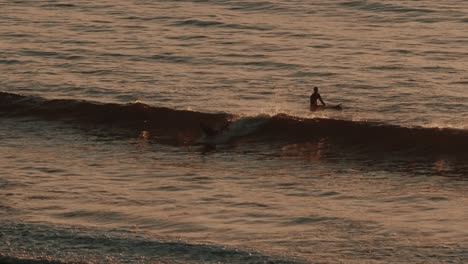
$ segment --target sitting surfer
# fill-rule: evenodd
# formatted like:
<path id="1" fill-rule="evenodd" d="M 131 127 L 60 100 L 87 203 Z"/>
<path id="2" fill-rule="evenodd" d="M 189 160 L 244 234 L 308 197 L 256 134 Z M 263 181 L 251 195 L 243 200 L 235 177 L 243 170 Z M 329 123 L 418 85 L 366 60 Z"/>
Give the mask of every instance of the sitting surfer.
<path id="1" fill-rule="evenodd" d="M 321 96 L 318 91 L 318 87 L 314 87 L 314 91 L 313 93 L 310 97 L 310 110 L 313 111 L 317 110 L 317 109 L 326 107 L 326 105 L 322 99 Z M 323 106 L 319 106 L 317 102 L 319 100 Z"/>

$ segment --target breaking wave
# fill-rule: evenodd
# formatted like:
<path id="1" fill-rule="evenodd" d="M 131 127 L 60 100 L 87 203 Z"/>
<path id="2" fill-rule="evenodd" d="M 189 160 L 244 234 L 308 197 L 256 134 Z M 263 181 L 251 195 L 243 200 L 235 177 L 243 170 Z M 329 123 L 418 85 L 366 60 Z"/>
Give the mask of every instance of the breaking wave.
<path id="1" fill-rule="evenodd" d="M 40 97 L 0 92 L 0 117 L 22 117 L 27 116 L 50 120 L 64 120 L 70 123 L 100 125 L 110 129 L 118 128 L 125 129 L 134 133 L 145 131 L 145 137 L 167 140 L 162 143 L 185 144 L 209 143 L 222 144 L 245 138 L 255 142 L 304 142 L 325 139 L 338 144 L 386 150 L 414 150 L 435 153 L 467 153 L 468 143 L 468 130 L 443 128 L 405 127 L 381 123 L 317 118 L 301 118 L 283 114 L 274 115 L 238 116 L 227 113 L 208 113 L 151 106 L 143 103 L 129 103 L 125 104 L 111 103 L 103 103 L 70 99 L 48 99 Z M 207 127 L 211 130 L 208 134 Z"/>

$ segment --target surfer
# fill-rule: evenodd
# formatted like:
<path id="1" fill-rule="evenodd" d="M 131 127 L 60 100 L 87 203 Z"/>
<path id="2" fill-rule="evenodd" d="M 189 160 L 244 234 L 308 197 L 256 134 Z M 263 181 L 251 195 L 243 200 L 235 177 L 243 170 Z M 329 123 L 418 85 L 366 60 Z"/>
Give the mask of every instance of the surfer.
<path id="1" fill-rule="evenodd" d="M 320 108 L 320 107 L 317 102 L 319 100 L 323 106 L 324 107 L 326 107 L 326 105 L 322 99 L 321 96 L 318 91 L 318 87 L 314 87 L 314 91 L 313 93 L 310 97 L 310 110 L 313 111 L 318 110 L 316 109 Z"/>
<path id="2" fill-rule="evenodd" d="M 227 121 L 220 127 L 213 127 L 209 126 L 204 123 L 200 123 L 200 127 L 205 136 L 210 137 L 214 137 L 222 133 L 227 129 L 231 122 Z"/>
<path id="3" fill-rule="evenodd" d="M 219 132 L 215 129 L 203 123 L 200 123 L 200 127 L 202 131 L 206 136 L 211 137 L 212 137 L 218 134 Z"/>

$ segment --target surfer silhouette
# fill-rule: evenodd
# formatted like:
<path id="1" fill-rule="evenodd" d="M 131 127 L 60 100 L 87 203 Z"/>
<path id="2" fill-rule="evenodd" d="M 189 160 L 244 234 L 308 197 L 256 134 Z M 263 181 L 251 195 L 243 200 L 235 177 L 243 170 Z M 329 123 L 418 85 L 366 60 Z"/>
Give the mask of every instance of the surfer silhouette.
<path id="1" fill-rule="evenodd" d="M 313 93 L 310 97 L 310 110 L 313 111 L 314 111 L 321 107 L 318 105 L 317 101 L 320 101 L 324 108 L 326 105 L 322 99 L 321 96 L 318 91 L 318 87 L 314 87 L 314 91 Z"/>
<path id="2" fill-rule="evenodd" d="M 219 132 L 213 128 L 203 123 L 200 123 L 200 127 L 203 132 L 206 136 L 211 137 L 217 135 Z"/>
<path id="3" fill-rule="evenodd" d="M 220 127 L 213 127 L 209 126 L 204 123 L 201 123 L 199 124 L 202 131 L 207 137 L 212 137 L 216 136 L 220 134 L 226 130 L 230 124 L 230 123 L 231 122 L 227 121 Z"/>

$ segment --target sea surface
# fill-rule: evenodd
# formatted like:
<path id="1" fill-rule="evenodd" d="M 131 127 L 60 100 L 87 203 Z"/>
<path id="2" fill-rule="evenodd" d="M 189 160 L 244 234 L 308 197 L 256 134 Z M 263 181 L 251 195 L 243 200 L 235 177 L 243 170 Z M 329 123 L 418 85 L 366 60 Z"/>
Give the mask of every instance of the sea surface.
<path id="1" fill-rule="evenodd" d="M 432 263 L 468 263 L 468 2 L 464 0 L 424 1 L 402 0 L 280 0 L 98 0 L 0 0 L 0 263 Z M 342 104 L 343 110 L 309 111 L 309 96 L 316 85 L 327 105 Z"/>

